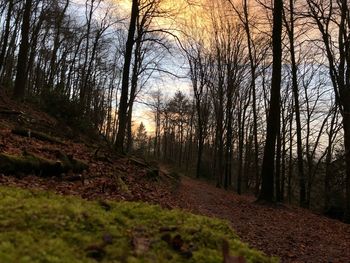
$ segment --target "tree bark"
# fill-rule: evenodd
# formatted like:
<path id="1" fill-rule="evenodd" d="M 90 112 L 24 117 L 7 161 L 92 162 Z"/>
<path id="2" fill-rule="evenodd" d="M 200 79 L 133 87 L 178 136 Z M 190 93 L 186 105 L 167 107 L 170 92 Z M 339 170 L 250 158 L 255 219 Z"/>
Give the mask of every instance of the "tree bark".
<path id="1" fill-rule="evenodd" d="M 21 31 L 21 40 L 19 52 L 18 57 L 17 70 L 15 83 L 13 95 L 14 99 L 21 100 L 24 98 L 26 86 L 27 74 L 26 75 L 27 69 L 27 62 L 29 47 L 29 39 L 30 21 L 32 4 L 32 0 L 26 0 L 24 7 L 24 10 Z"/>
<path id="2" fill-rule="evenodd" d="M 346 223 L 350 223 L 350 109 L 349 105 L 344 107 L 343 116 L 343 120 L 344 140 L 345 151 L 346 169 L 346 183 L 345 181 L 346 187 L 346 198 L 345 211 L 344 220 Z M 350 98 L 350 92 L 349 90 L 348 92 L 348 96 L 346 97 Z"/>
<path id="3" fill-rule="evenodd" d="M 1 50 L 0 55 L 0 74 L 3 67 L 3 65 L 5 61 L 5 57 L 8 44 L 8 42 L 10 34 L 10 27 L 12 15 L 12 11 L 14 6 L 14 2 L 13 0 L 9 0 L 7 14 L 6 19 L 6 23 L 4 32 L 4 36 Z"/>
<path id="4" fill-rule="evenodd" d="M 294 101 L 295 119 L 296 123 L 297 145 L 298 172 L 300 197 L 299 201 L 301 207 L 306 207 L 306 192 L 305 179 L 303 159 L 302 144 L 302 136 L 301 132 L 302 132 L 300 116 L 299 93 L 298 81 L 297 74 L 298 69 L 295 57 L 294 36 L 294 0 L 289 0 L 290 16 L 290 26 L 286 21 L 286 26 L 288 34 L 290 47 L 290 51 L 292 72 L 292 88 Z"/>
<path id="5" fill-rule="evenodd" d="M 261 174 L 262 180 L 262 186 L 259 198 L 260 201 L 274 202 L 274 169 L 275 149 L 276 139 L 280 123 L 280 98 L 281 76 L 282 45 L 281 44 L 282 18 L 283 0 L 274 0 L 273 21 L 273 67 L 271 91 L 269 114 L 267 121 L 267 129 L 266 142 L 264 150 L 264 155 Z"/>
<path id="6" fill-rule="evenodd" d="M 125 51 L 125 57 L 123 71 L 121 93 L 118 115 L 119 121 L 118 129 L 115 146 L 118 152 L 124 154 L 124 142 L 126 130 L 127 122 L 128 95 L 129 87 L 129 80 L 130 68 L 134 43 L 134 37 L 136 29 L 136 22 L 139 11 L 138 0 L 132 0 L 132 6 L 131 15 L 129 28 Z"/>
<path id="7" fill-rule="evenodd" d="M 138 82 L 139 70 L 140 66 L 141 48 L 141 37 L 139 34 L 136 41 L 136 45 L 134 55 L 134 63 L 132 72 L 131 85 L 130 96 L 128 106 L 127 119 L 128 117 L 127 130 L 127 152 L 130 152 L 132 149 L 132 143 L 133 145 L 132 136 L 132 120 L 133 106 L 136 96 Z"/>

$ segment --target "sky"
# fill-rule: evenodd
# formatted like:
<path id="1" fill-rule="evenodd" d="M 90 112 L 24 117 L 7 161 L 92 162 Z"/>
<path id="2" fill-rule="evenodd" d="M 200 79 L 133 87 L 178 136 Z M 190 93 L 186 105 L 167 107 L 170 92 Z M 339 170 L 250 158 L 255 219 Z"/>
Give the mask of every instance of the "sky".
<path id="1" fill-rule="evenodd" d="M 173 74 L 180 76 L 180 79 L 165 73 L 159 73 L 155 72 L 152 78 L 147 83 L 143 91 L 136 100 L 134 107 L 133 120 L 135 130 L 142 121 L 146 127 L 148 134 L 151 135 L 154 133 L 154 119 L 148 106 L 146 106 L 148 96 L 152 91 L 160 89 L 164 94 L 166 98 L 171 98 L 178 90 L 188 94 L 191 90 L 190 80 L 184 78 L 187 74 L 188 70 L 184 58 L 179 55 L 181 54 L 175 52 L 173 56 L 166 56 L 162 61 L 162 68 L 167 70 Z M 123 17 L 125 20 L 125 27 L 127 27 L 129 19 L 129 15 L 131 8 L 131 0 L 105 0 L 101 7 L 105 7 L 110 8 L 109 5 L 112 4 L 119 16 Z M 183 21 L 187 15 L 185 9 L 185 0 L 179 0 L 175 1 L 169 0 L 163 0 L 165 4 L 165 8 L 169 8 L 172 10 L 180 10 L 175 18 L 179 21 Z M 84 20 L 85 4 L 85 0 L 73 0 L 71 12 L 76 16 L 80 16 Z M 174 15 L 167 20 L 158 20 L 157 23 L 159 27 L 175 27 Z M 101 13 L 103 13 L 103 9 L 101 9 Z"/>

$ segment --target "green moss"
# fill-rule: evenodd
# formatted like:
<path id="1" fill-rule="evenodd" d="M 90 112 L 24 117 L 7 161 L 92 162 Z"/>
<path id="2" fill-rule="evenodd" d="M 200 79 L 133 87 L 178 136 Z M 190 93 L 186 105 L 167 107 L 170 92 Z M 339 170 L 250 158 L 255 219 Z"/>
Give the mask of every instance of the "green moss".
<path id="1" fill-rule="evenodd" d="M 25 190 L 7 187 L 0 187 L 0 262 L 95 262 L 99 260 L 103 262 L 222 262 L 222 239 L 228 240 L 230 248 L 231 255 L 243 255 L 248 262 L 276 262 L 276 259 L 271 259 L 254 250 L 250 249 L 244 244 L 240 242 L 228 224 L 222 221 L 175 210 L 170 211 L 142 203 L 118 202 L 92 202 L 73 197 L 63 197 L 50 193 Z M 178 234 L 184 242 L 183 247 L 192 252 L 190 256 L 175 250 L 169 242 L 164 241 L 166 236 L 172 238 Z M 147 244 L 142 247 L 134 248 L 136 239 L 146 240 Z"/>
<path id="2" fill-rule="evenodd" d="M 4 153 L 0 153 L 0 170 L 4 173 L 8 174 L 21 173 L 29 173 L 33 172 L 37 173 L 44 172 L 50 172 L 57 167 L 57 162 L 40 157 L 33 154 L 26 154 L 22 156 L 12 155 Z"/>
<path id="3" fill-rule="evenodd" d="M 71 158 L 64 154 L 60 153 L 60 161 L 56 161 L 47 159 L 31 153 L 24 152 L 22 156 L 12 155 L 4 153 L 0 153 L 0 171 L 6 174 L 16 174 L 21 173 L 28 174 L 34 172 L 38 175 L 45 176 L 50 176 L 59 175 L 65 172 L 72 171 L 76 173 L 80 173 L 85 170 L 88 169 L 88 165 L 84 162 L 76 159 Z"/>
<path id="4" fill-rule="evenodd" d="M 80 173 L 89 168 L 88 164 L 81 160 L 75 159 L 74 160 L 73 156 L 69 156 L 61 152 L 59 152 L 57 153 L 58 157 L 62 163 L 62 171 L 65 172 L 72 171 L 75 173 Z"/>
<path id="5" fill-rule="evenodd" d="M 65 143 L 61 140 L 57 138 L 41 132 L 30 130 L 25 129 L 21 128 L 16 128 L 11 131 L 14 134 L 26 137 L 33 137 L 39 140 L 44 141 L 65 145 Z"/>

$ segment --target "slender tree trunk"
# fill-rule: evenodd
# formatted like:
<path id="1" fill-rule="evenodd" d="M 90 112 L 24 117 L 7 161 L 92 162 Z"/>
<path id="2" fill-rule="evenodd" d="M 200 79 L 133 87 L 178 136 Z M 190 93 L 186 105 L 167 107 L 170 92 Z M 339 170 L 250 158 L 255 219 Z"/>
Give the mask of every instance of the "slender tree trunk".
<path id="1" fill-rule="evenodd" d="M 244 136 L 245 132 L 244 131 L 245 121 L 245 117 L 242 109 L 240 113 L 239 112 L 240 116 L 238 117 L 239 121 L 238 120 L 239 125 L 238 130 L 239 128 L 239 136 L 238 141 L 239 139 L 238 146 L 238 167 L 237 186 L 237 192 L 238 194 L 242 194 L 242 187 L 243 167 L 243 158 L 244 148 L 243 150 L 244 144 Z"/>
<path id="2" fill-rule="evenodd" d="M 337 113 L 338 110 L 336 105 L 334 110 L 334 114 L 332 118 L 330 127 L 328 135 L 328 142 L 326 158 L 325 164 L 326 166 L 325 176 L 324 187 L 324 212 L 326 213 L 328 212 L 330 207 L 331 191 L 331 176 L 332 171 L 331 170 L 332 152 L 332 148 L 334 133 L 336 119 Z"/>
<path id="3" fill-rule="evenodd" d="M 138 0 L 132 0 L 132 8 L 129 28 L 128 32 L 128 36 L 126 44 L 125 55 L 122 80 L 121 94 L 118 113 L 119 123 L 118 129 L 115 146 L 118 152 L 124 154 L 124 142 L 126 130 L 127 122 L 128 95 L 129 89 L 129 77 L 132 54 L 134 43 L 134 37 L 136 29 L 136 22 L 139 11 Z"/>
<path id="4" fill-rule="evenodd" d="M 281 177 L 280 179 L 281 170 L 281 133 L 279 128 L 277 136 L 276 162 L 276 169 L 275 184 L 276 196 L 276 200 L 277 202 L 281 202 L 282 201 L 281 194 Z"/>
<path id="5" fill-rule="evenodd" d="M 248 46 L 248 51 L 250 64 L 251 76 L 251 82 L 253 109 L 252 107 L 253 113 L 253 121 L 254 127 L 253 125 L 254 147 L 254 158 L 255 180 L 255 195 L 258 196 L 260 186 L 259 161 L 259 156 L 258 133 L 257 113 L 256 96 L 256 86 L 255 82 L 256 76 L 256 66 L 254 62 L 253 47 L 253 42 L 251 38 L 250 28 L 249 24 L 249 20 L 248 5 L 247 0 L 244 0 L 244 12 L 245 18 L 244 25 L 247 38 Z"/>
<path id="6" fill-rule="evenodd" d="M 27 63 L 29 47 L 29 40 L 30 20 L 31 16 L 32 0 L 26 0 L 24 7 L 24 11 L 23 16 L 21 32 L 21 40 L 19 52 L 18 57 L 17 70 L 15 84 L 14 88 L 13 97 L 18 100 L 22 100 L 24 98 L 26 86 L 27 74 L 26 75 L 27 69 Z"/>
<path id="7" fill-rule="evenodd" d="M 281 137 L 282 143 L 282 154 L 281 158 L 282 163 L 281 168 L 281 191 L 280 195 L 281 199 L 281 202 L 283 202 L 285 197 L 285 190 L 286 172 L 286 132 L 287 121 L 289 120 L 285 120 L 285 116 L 282 116 L 283 121 L 282 132 L 282 139 Z"/>
<path id="8" fill-rule="evenodd" d="M 132 151 L 133 147 L 132 129 L 132 118 L 133 104 L 132 104 L 128 106 L 127 121 L 127 145 L 126 150 L 129 154 Z"/>
<path id="9" fill-rule="evenodd" d="M 127 117 L 128 115 L 127 132 L 127 152 L 130 152 L 132 149 L 132 120 L 133 106 L 136 96 L 137 87 L 138 83 L 138 74 L 140 65 L 140 61 L 141 43 L 141 36 L 138 36 L 136 43 L 136 45 L 134 55 L 134 63 L 132 72 L 131 85 L 130 96 L 128 106 L 128 110 Z"/>
<path id="10" fill-rule="evenodd" d="M 48 88 L 52 88 L 53 86 L 54 77 L 58 66 L 56 62 L 57 58 L 57 53 L 59 49 L 60 45 L 60 41 L 62 24 L 64 18 L 69 5 L 69 0 L 67 0 L 64 7 L 62 11 L 59 15 L 55 26 L 56 31 L 52 53 L 50 64 L 50 69 L 49 67 L 50 72 L 49 75 Z"/>
<path id="11" fill-rule="evenodd" d="M 233 112 L 232 107 L 233 109 L 233 92 L 234 86 L 233 81 L 230 76 L 229 78 L 227 88 L 227 95 L 226 116 L 227 122 L 226 135 L 226 139 L 225 160 L 225 171 L 224 186 L 226 190 L 230 185 L 229 184 L 230 179 L 232 175 L 232 164 L 231 166 L 232 158 L 232 151 L 233 131 L 232 126 Z M 228 66 L 227 72 L 229 75 L 232 71 L 231 66 Z"/>
<path id="12" fill-rule="evenodd" d="M 294 111 L 291 111 L 291 115 L 289 121 L 289 162 L 288 167 L 289 165 L 288 172 L 288 182 L 287 189 L 288 199 L 288 203 L 291 203 L 292 197 L 292 193 L 291 182 L 293 174 L 293 121 Z M 292 105 L 293 107 L 293 102 Z"/>
<path id="13" fill-rule="evenodd" d="M 6 52 L 8 44 L 10 33 L 10 27 L 12 15 L 12 13 L 14 5 L 14 0 L 9 0 L 7 14 L 3 40 L 2 42 L 2 46 L 0 54 L 0 74 L 3 67 L 5 60 Z"/>
<path id="14" fill-rule="evenodd" d="M 288 34 L 290 47 L 290 51 L 292 71 L 292 88 L 294 101 L 295 119 L 296 123 L 297 143 L 297 152 L 298 168 L 298 172 L 300 195 L 300 199 L 299 199 L 301 207 L 306 207 L 306 192 L 305 179 L 303 159 L 302 146 L 302 132 L 300 116 L 299 93 L 297 73 L 298 68 L 296 63 L 294 41 L 294 0 L 289 0 L 290 16 L 290 26 L 286 22 Z"/>
<path id="15" fill-rule="evenodd" d="M 82 111 L 85 111 L 86 107 L 86 88 L 87 84 L 86 82 L 90 77 L 87 73 L 86 71 L 89 57 L 90 41 L 91 28 L 92 18 L 94 10 L 94 4 L 95 0 L 91 0 L 89 12 L 87 14 L 87 7 L 88 5 L 86 1 L 86 6 L 85 15 L 87 20 L 86 39 L 84 62 L 83 64 L 81 77 L 80 90 L 79 97 Z"/>
<path id="16" fill-rule="evenodd" d="M 15 63 L 14 54 L 16 47 L 16 41 L 18 32 L 18 28 L 20 28 L 21 24 L 20 17 L 19 13 L 15 18 L 15 25 L 13 26 L 12 35 L 9 41 L 9 44 L 6 53 L 3 66 L 4 66 L 1 76 L 2 81 L 7 85 L 5 86 L 12 87 L 13 85 L 12 81 L 13 73 L 13 68 Z"/>
<path id="17" fill-rule="evenodd" d="M 202 129 L 200 128 L 199 127 L 198 144 L 197 162 L 196 167 L 196 177 L 198 178 L 200 177 L 202 161 L 203 149 L 204 142 L 203 137 Z M 200 125 L 199 123 L 198 125 Z"/>

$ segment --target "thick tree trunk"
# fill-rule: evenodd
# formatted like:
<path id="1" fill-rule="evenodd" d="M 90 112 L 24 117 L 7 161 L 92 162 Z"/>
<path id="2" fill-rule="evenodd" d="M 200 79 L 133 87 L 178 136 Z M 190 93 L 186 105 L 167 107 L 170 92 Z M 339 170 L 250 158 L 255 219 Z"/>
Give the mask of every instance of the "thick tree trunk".
<path id="1" fill-rule="evenodd" d="M 348 223 L 350 223 L 350 107 L 346 106 L 345 108 L 344 106 L 343 119 L 344 139 L 345 150 L 346 170 L 346 199 L 345 212 L 344 221 Z"/>
<path id="2" fill-rule="evenodd" d="M 263 160 L 261 178 L 262 176 L 262 188 L 258 199 L 269 202 L 274 202 L 274 165 L 275 153 L 276 139 L 280 123 L 280 97 L 281 75 L 282 46 L 281 44 L 282 18 L 283 0 L 274 0 L 273 23 L 273 69 L 272 78 L 271 93 L 269 113 L 267 121 L 267 130 L 266 141 Z"/>

